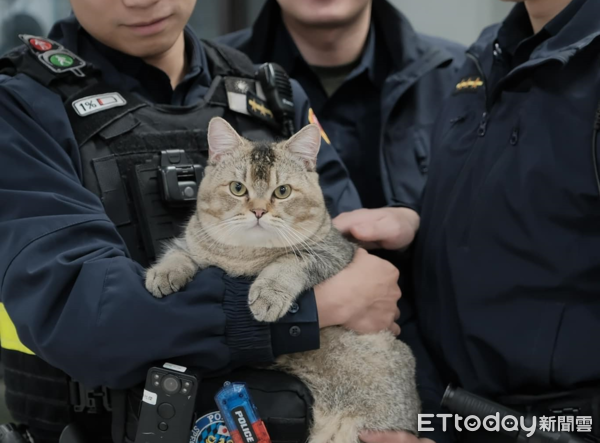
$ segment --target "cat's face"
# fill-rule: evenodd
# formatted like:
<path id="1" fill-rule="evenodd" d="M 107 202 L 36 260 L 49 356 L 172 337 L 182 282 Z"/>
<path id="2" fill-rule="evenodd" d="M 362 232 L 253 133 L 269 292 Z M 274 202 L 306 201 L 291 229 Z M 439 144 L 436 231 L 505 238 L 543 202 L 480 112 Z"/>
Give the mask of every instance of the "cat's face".
<path id="1" fill-rule="evenodd" d="M 198 199 L 198 216 L 203 228 L 203 240 L 214 241 L 233 246 L 291 248 L 311 238 L 329 219 L 315 169 L 317 155 L 320 145 L 320 129 L 315 125 L 308 125 L 289 140 L 278 143 L 255 143 L 241 138 L 225 120 L 215 117 L 210 123 L 208 136 L 209 146 L 209 163 L 200 187 Z"/>

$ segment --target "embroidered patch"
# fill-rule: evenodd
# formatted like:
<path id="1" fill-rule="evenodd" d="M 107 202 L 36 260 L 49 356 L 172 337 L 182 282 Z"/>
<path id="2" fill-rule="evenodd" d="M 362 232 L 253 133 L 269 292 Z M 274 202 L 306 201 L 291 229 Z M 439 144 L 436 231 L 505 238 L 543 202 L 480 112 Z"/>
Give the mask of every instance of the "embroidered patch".
<path id="1" fill-rule="evenodd" d="M 215 411 L 207 414 L 199 418 L 196 422 L 192 430 L 190 438 L 190 443 L 233 443 L 230 434 L 223 421 L 219 411 Z"/>
<path id="2" fill-rule="evenodd" d="M 312 108 L 309 108 L 308 115 L 308 119 L 309 123 L 314 124 L 316 124 L 320 129 L 321 135 L 327 144 L 331 145 L 330 139 L 328 137 L 323 128 L 320 124 Z"/>
<path id="3" fill-rule="evenodd" d="M 19 38 L 27 45 L 29 49 L 38 59 L 44 66 L 53 72 L 59 74 L 70 72 L 80 77 L 86 77 L 82 70 L 86 66 L 86 62 L 60 44 L 49 39 L 27 34 L 19 34 Z"/>
<path id="4" fill-rule="evenodd" d="M 480 88 L 484 86 L 484 82 L 481 77 L 477 76 L 464 77 L 456 86 L 454 93 L 456 94 L 460 93 L 469 92 L 476 92 Z"/>
<path id="5" fill-rule="evenodd" d="M 247 100 L 246 95 L 250 92 L 255 92 L 256 88 L 255 82 L 247 79 L 236 77 L 225 77 L 224 81 L 229 107 L 232 111 L 248 115 L 246 108 L 246 104 Z"/>
<path id="6" fill-rule="evenodd" d="M 32 47 L 41 52 L 45 52 L 49 50 L 53 49 L 53 44 L 45 39 L 33 37 L 29 38 L 28 42 Z"/>
<path id="7" fill-rule="evenodd" d="M 83 117 L 119 106 L 123 106 L 128 102 L 118 93 L 115 92 L 111 93 L 85 97 L 77 100 L 72 103 L 73 108 L 79 116 Z"/>
<path id="8" fill-rule="evenodd" d="M 258 96 L 250 92 L 246 96 L 246 104 L 249 115 L 256 117 L 265 121 L 272 124 L 275 122 L 274 115 L 272 111 L 267 106 L 266 102 L 258 97 Z"/>

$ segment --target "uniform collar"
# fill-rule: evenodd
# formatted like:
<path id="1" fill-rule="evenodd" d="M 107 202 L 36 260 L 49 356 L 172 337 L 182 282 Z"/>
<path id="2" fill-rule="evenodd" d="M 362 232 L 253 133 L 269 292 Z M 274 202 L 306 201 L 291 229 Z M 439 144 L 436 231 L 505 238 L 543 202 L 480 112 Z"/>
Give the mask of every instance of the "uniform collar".
<path id="1" fill-rule="evenodd" d="M 377 39 L 381 38 L 381 42 L 378 41 L 378 47 L 388 48 L 388 53 L 393 65 L 393 72 L 403 71 L 433 51 L 438 51 L 448 61 L 452 61 L 452 55 L 444 49 L 436 47 L 422 39 L 414 30 L 404 15 L 386 0 L 373 0 L 372 22 L 377 29 Z M 245 51 L 255 63 L 266 60 L 272 60 L 282 64 L 280 60 L 274 60 L 275 49 L 280 43 L 276 38 L 281 20 L 281 9 L 275 0 L 267 0 L 267 1 L 252 28 L 252 34 Z M 295 55 L 291 53 L 286 56 L 284 63 L 294 63 L 294 59 L 286 57 Z"/>
<path id="2" fill-rule="evenodd" d="M 534 35 L 528 13 L 524 4 L 520 3 L 515 6 L 504 21 L 498 32 L 498 42 L 503 49 L 514 55 L 519 44 L 531 38 L 532 44 L 540 44 L 551 37 L 556 36 L 574 19 L 578 12 L 587 0 L 572 0 L 570 4 L 543 28 L 538 33 Z"/>
<path id="3" fill-rule="evenodd" d="M 162 71 L 146 63 L 139 58 L 122 53 L 101 43 L 88 34 L 81 26 L 73 14 L 67 18 L 56 23 L 50 32 L 49 38 L 59 41 L 66 47 L 99 69 L 107 77 L 114 79 L 119 78 L 119 85 L 125 89 L 130 90 L 139 89 L 140 83 L 144 90 L 152 94 L 151 98 L 158 102 L 170 102 L 167 96 L 172 94 L 169 77 Z M 187 88 L 190 82 L 198 82 L 204 86 L 209 86 L 211 81 L 205 52 L 200 41 L 190 27 L 186 26 L 184 31 L 186 50 L 190 69 L 178 87 Z"/>
<path id="4" fill-rule="evenodd" d="M 377 87 L 381 87 L 388 73 L 384 61 L 386 54 L 382 54 L 382 56 L 376 58 L 376 50 L 377 52 L 375 26 L 371 24 L 365 47 L 360 57 L 360 61 L 348 76 L 347 80 L 354 78 L 365 72 L 372 83 Z M 278 21 L 276 38 L 271 59 L 279 64 L 293 77 L 295 69 L 300 69 L 309 67 L 282 21 Z"/>
<path id="5" fill-rule="evenodd" d="M 573 2 L 554 19 L 546 31 L 551 34 L 533 52 L 530 59 L 532 62 L 552 58 L 559 60 L 565 64 L 577 53 L 588 46 L 595 40 L 600 37 L 600 2 L 596 0 L 573 0 Z M 485 29 L 476 43 L 471 46 L 469 52 L 480 57 L 485 55 L 488 50 L 491 55 L 490 44 L 497 40 L 504 26 L 510 26 L 510 22 L 516 17 L 512 14 L 519 15 L 524 5 L 518 3 L 502 25 L 495 25 Z"/>
<path id="6" fill-rule="evenodd" d="M 572 0 L 563 11 L 562 11 L 551 21 L 544 28 L 550 35 L 554 36 L 558 35 L 561 30 L 566 27 L 571 20 L 577 15 L 577 13 L 581 8 L 588 0 Z"/>

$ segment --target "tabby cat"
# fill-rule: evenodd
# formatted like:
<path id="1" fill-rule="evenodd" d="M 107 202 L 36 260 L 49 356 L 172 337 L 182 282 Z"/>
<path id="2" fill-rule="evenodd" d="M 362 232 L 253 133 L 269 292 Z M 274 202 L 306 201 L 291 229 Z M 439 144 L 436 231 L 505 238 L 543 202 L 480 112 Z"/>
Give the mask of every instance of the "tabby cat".
<path id="1" fill-rule="evenodd" d="M 146 287 L 157 298 L 177 291 L 189 282 L 198 270 L 211 266 L 220 267 L 232 276 L 256 276 L 249 293 L 249 309 L 258 321 L 275 322 L 286 314 L 300 293 L 335 275 L 352 261 L 355 249 L 332 225 L 319 184 L 316 163 L 321 137 L 319 126 L 309 124 L 287 141 L 276 143 L 252 142 L 243 138 L 222 118 L 213 118 L 208 128 L 209 160 L 199 190 L 197 209 L 181 237 L 173 240 L 160 260 L 146 272 Z M 314 398 L 313 425 L 310 434 L 310 443 L 355 443 L 361 430 L 404 430 L 416 433 L 420 404 L 415 385 L 415 361 L 410 349 L 389 332 L 361 336 L 338 326 L 321 329 L 321 346 L 318 350 L 281 356 L 275 361 L 275 367 L 298 377 L 309 387 Z"/>

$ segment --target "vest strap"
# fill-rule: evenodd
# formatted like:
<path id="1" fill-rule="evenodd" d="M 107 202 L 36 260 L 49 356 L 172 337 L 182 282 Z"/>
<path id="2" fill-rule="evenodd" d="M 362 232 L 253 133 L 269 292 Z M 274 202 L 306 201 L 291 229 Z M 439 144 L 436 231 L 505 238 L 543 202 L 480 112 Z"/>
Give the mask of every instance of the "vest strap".
<path id="1" fill-rule="evenodd" d="M 101 158 L 93 159 L 92 163 L 98 182 L 101 194 L 100 197 L 106 212 L 111 221 L 118 227 L 122 226 L 131 222 L 130 213 L 125 191 L 115 154 L 110 156 Z"/>
<path id="2" fill-rule="evenodd" d="M 255 78 L 255 67 L 251 60 L 243 53 L 227 46 L 219 44 L 209 40 L 201 40 L 207 55 L 208 60 L 211 65 L 211 72 L 213 76 L 236 76 L 248 78 Z"/>
<path id="3" fill-rule="evenodd" d="M 126 92 L 115 92 L 115 89 L 101 82 L 99 82 L 80 90 L 66 101 L 65 106 L 74 134 L 80 147 L 112 123 L 122 118 L 133 111 L 148 105 L 144 101 L 134 94 Z M 105 110 L 95 112 L 90 114 L 80 115 L 77 110 L 80 105 L 89 108 L 93 106 L 101 108 L 103 99 L 100 97 L 110 97 L 117 94 L 123 101 L 117 106 L 111 107 Z M 119 127 L 122 131 L 132 129 L 136 124 L 135 120 L 128 119 L 121 123 Z M 120 134 L 118 133 L 109 133 L 104 136 L 110 138 Z"/>

